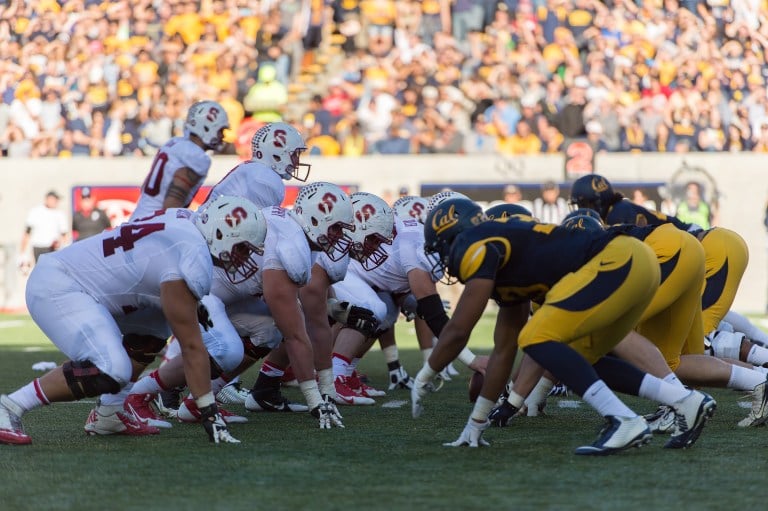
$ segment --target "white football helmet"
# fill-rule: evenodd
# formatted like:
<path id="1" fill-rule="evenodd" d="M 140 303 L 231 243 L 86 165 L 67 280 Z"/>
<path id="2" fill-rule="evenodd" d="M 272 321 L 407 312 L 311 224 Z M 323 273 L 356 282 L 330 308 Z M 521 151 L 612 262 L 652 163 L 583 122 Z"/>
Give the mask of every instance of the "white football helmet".
<path id="1" fill-rule="evenodd" d="M 256 132 L 252 139 L 252 160 L 260 161 L 270 167 L 284 180 L 296 179 L 303 182 L 307 180 L 311 165 L 300 162 L 300 154 L 307 149 L 305 142 L 300 133 L 292 126 L 283 122 L 276 122 L 265 125 Z"/>
<path id="2" fill-rule="evenodd" d="M 218 151 L 222 149 L 224 144 L 223 137 L 223 131 L 229 127 L 228 117 L 225 111 L 221 105 L 214 101 L 202 101 L 194 103 L 189 109 L 184 126 L 184 134 L 188 137 L 193 134 L 200 138 L 205 145 L 207 149 Z"/>
<path id="3" fill-rule="evenodd" d="M 427 206 L 425 213 L 425 218 L 432 210 L 436 206 L 446 200 L 458 198 L 472 200 L 464 194 L 450 190 L 448 190 L 432 195 L 428 201 Z"/>
<path id="4" fill-rule="evenodd" d="M 264 242 L 267 232 L 267 223 L 259 208 L 247 199 L 231 196 L 218 196 L 204 212 L 198 214 L 195 224 L 204 236 L 215 264 L 225 269 L 229 280 L 235 284 L 242 282 L 253 276 L 258 270 L 258 265 L 253 255 L 263 255 Z"/>
<path id="5" fill-rule="evenodd" d="M 326 182 L 316 182 L 303 186 L 300 190 L 295 201 L 291 214 L 301 226 L 309 239 L 326 253 L 332 261 L 338 261 L 349 252 L 352 240 L 345 230 L 350 232 L 355 230 L 352 204 L 350 198 L 341 188 L 334 184 Z"/>
<path id="6" fill-rule="evenodd" d="M 419 223 L 423 224 L 427 214 L 427 208 L 428 204 L 426 199 L 416 196 L 405 196 L 400 198 L 393 204 L 393 208 L 397 216 L 403 219 L 412 218 L 416 219 Z"/>
<path id="7" fill-rule="evenodd" d="M 355 230 L 351 235 L 352 243 L 350 250 L 350 256 L 362 264 L 364 269 L 369 271 L 381 265 L 389 257 L 381 247 L 382 242 L 391 245 L 396 233 L 394 223 L 394 211 L 384 200 L 377 196 L 366 192 L 357 192 L 350 195 L 354 212 Z"/>

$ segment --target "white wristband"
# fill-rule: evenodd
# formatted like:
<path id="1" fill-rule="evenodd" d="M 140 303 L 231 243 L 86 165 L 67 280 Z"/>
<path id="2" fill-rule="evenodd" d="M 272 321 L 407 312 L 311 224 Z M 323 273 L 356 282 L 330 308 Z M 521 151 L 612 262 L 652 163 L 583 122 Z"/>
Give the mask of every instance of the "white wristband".
<path id="1" fill-rule="evenodd" d="M 476 357 L 474 353 L 469 349 L 465 347 L 460 353 L 457 357 L 459 361 L 468 366 L 474 361 Z"/>
<path id="2" fill-rule="evenodd" d="M 322 403 L 322 397 L 320 394 L 317 381 L 313 380 L 307 380 L 299 383 L 300 389 L 305 399 L 310 410 L 313 410 Z"/>
<path id="3" fill-rule="evenodd" d="M 200 397 L 195 399 L 195 402 L 198 408 L 201 409 L 211 405 L 211 404 L 215 403 L 215 399 L 213 393 L 209 391 L 208 393 Z"/>

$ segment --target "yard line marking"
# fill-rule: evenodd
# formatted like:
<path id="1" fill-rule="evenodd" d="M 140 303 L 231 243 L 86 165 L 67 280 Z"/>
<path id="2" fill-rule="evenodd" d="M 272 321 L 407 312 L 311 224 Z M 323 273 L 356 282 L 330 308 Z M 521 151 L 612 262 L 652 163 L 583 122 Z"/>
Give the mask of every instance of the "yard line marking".
<path id="1" fill-rule="evenodd" d="M 0 328 L 12 328 L 22 326 L 28 323 L 26 322 L 28 321 L 20 320 L 7 320 L 9 321 L 4 321 L 0 322 Z"/>
<path id="2" fill-rule="evenodd" d="M 391 400 L 381 405 L 382 408 L 393 408 L 397 409 L 402 407 L 408 403 L 408 401 L 402 400 Z"/>
<path id="3" fill-rule="evenodd" d="M 581 406 L 581 402 L 577 400 L 568 400 L 562 399 L 558 402 L 558 406 L 561 408 L 569 408 L 573 409 L 578 408 Z"/>

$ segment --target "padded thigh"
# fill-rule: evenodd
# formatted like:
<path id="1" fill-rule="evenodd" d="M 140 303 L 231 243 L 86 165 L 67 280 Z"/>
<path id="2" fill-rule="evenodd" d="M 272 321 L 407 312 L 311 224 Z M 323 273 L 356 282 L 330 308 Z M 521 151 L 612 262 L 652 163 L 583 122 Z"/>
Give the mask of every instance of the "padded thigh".
<path id="1" fill-rule="evenodd" d="M 344 280 L 335 284 L 332 286 L 337 299 L 341 301 L 346 301 L 356 306 L 365 308 L 373 312 L 374 316 L 380 324 L 386 321 L 388 313 L 388 308 L 386 304 L 377 293 L 359 277 L 355 274 L 350 272 Z"/>

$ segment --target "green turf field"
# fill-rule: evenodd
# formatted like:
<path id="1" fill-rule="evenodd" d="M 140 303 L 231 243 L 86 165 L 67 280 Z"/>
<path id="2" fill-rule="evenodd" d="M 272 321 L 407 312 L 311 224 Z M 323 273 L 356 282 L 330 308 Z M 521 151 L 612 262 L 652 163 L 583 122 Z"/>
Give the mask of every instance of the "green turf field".
<path id="1" fill-rule="evenodd" d="M 308 415 L 250 414 L 237 405 L 230 408 L 250 417 L 251 423 L 230 427 L 242 445 L 210 445 L 200 425 L 178 424 L 154 437 L 86 437 L 82 427 L 92 403 L 59 404 L 32 412 L 23 418 L 33 446 L 0 446 L 0 510 L 280 510 L 406 510 L 525 509 L 538 510 L 759 509 L 764 498 L 768 429 L 737 430 L 735 423 L 749 411 L 739 406 L 739 394 L 731 391 L 712 391 L 718 402 L 717 412 L 694 447 L 685 451 L 662 450 L 664 439 L 657 436 L 649 446 L 606 458 L 583 458 L 572 455 L 573 448 L 593 441 L 602 421 L 591 409 L 560 407 L 562 400 L 549 398 L 546 417 L 515 419 L 511 427 L 486 433 L 491 448 L 477 449 L 442 447 L 458 436 L 472 407 L 467 399 L 468 370 L 460 366 L 461 375 L 428 398 L 425 414 L 418 421 L 411 418 L 408 392 L 394 390 L 372 407 L 342 407 L 346 430 L 320 431 Z M 0 316 L 0 393 L 14 390 L 37 375 L 30 367 L 36 361 L 62 361 L 62 357 L 26 316 Z M 422 364 L 409 323 L 398 325 L 402 362 L 412 375 Z M 381 388 L 386 378 L 386 365 L 377 346 L 359 367 Z M 469 346 L 482 353 L 490 348 L 492 319 L 484 318 Z M 656 409 L 652 403 L 627 398 L 627 402 L 642 414 Z M 249 386 L 256 376 L 252 371 L 243 378 Z M 288 395 L 299 400 L 299 393 L 289 388 Z"/>

